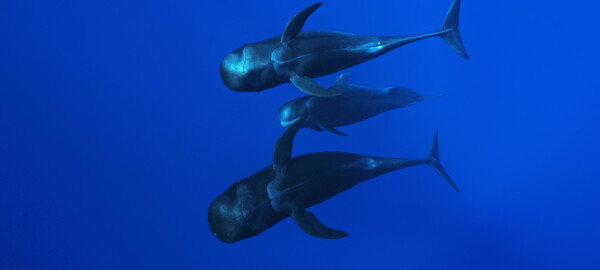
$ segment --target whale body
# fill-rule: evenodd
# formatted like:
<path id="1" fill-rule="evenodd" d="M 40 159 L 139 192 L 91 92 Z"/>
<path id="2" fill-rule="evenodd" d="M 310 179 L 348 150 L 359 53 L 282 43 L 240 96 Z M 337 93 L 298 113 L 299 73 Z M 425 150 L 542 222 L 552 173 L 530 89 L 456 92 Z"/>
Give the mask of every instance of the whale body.
<path id="1" fill-rule="evenodd" d="M 224 57 L 220 65 L 220 72 L 221 78 L 225 85 L 232 90 L 243 92 L 258 92 L 275 87 L 281 84 L 290 82 L 306 94 L 324 97 L 340 95 L 339 91 L 323 88 L 311 79 L 323 76 L 351 67 L 380 56 L 390 51 L 410 43 L 429 37 L 438 36 L 442 38 L 463 58 L 470 59 L 463 45 L 458 27 L 459 21 L 460 0 L 454 0 L 439 30 L 417 35 L 383 36 L 369 36 L 327 31 L 301 31 L 306 19 L 323 3 L 316 3 L 304 9 L 289 21 L 282 35 L 258 42 L 246 44 Z"/>
<path id="2" fill-rule="evenodd" d="M 330 88 L 343 93 L 342 95 L 331 97 L 326 97 L 306 96 L 287 102 L 280 107 L 278 115 L 282 126 L 287 126 L 303 116 L 308 117 L 303 127 L 309 127 L 318 131 L 323 131 L 323 129 L 338 135 L 347 136 L 345 134 L 336 129 L 336 127 L 344 126 L 363 121 L 387 111 L 406 107 L 417 103 L 424 99 L 435 98 L 439 96 L 422 96 L 409 88 L 403 87 L 371 87 L 355 85 L 348 83 L 348 78 L 350 74 L 346 73 L 341 75 Z"/>
<path id="3" fill-rule="evenodd" d="M 458 189 L 439 161 L 438 146 L 438 137 L 436 132 L 429 156 L 423 159 L 395 158 L 386 158 L 339 152 L 320 152 L 291 157 L 294 137 L 306 120 L 305 116 L 290 125 L 278 139 L 273 152 L 273 163 L 252 175 L 234 183 L 211 203 L 208 212 L 208 223 L 213 234 L 223 242 L 232 243 L 257 235 L 282 220 L 291 216 L 301 229 L 308 234 L 319 238 L 335 239 L 345 237 L 348 233 L 325 226 L 311 213 L 305 209 L 325 201 L 340 193 L 376 176 L 408 167 L 427 164 L 439 172 L 453 188 L 458 191 Z"/>

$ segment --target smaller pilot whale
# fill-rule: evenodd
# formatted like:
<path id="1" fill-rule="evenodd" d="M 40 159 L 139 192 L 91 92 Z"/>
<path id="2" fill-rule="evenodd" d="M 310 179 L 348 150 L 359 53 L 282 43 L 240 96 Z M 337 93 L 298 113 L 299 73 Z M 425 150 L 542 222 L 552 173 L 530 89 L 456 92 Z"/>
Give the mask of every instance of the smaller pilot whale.
<path id="1" fill-rule="evenodd" d="M 311 213 L 305 209 L 322 202 L 369 179 L 383 174 L 408 167 L 426 164 L 435 169 L 457 192 L 458 189 L 439 161 L 438 146 L 438 137 L 436 132 L 429 156 L 423 159 L 393 158 L 385 158 L 338 152 L 320 152 L 291 157 L 294 137 L 303 125 L 307 117 L 302 117 L 289 126 L 277 140 L 273 154 L 273 163 L 252 175 L 234 183 L 211 203 L 208 210 L 208 223 L 213 234 L 220 240 L 227 243 L 234 243 L 257 235 L 282 220 L 290 216 L 305 233 L 316 237 L 334 239 L 345 237 L 348 233 L 325 226 Z"/>
<path id="2" fill-rule="evenodd" d="M 272 88 L 285 83 L 290 82 L 306 94 L 324 97 L 329 96 L 335 96 L 341 93 L 332 89 L 327 89 L 317 84 L 312 78 L 324 76 L 362 63 L 380 56 L 395 49 L 416 41 L 431 37 L 438 36 L 445 40 L 462 58 L 470 59 L 463 45 L 458 27 L 459 23 L 460 0 L 454 0 L 441 26 L 438 30 L 423 34 L 413 35 L 383 36 L 369 36 L 346 33 L 326 31 L 302 31 L 303 26 L 310 15 L 320 7 L 322 3 L 313 4 L 296 14 L 288 23 L 282 35 L 258 42 L 246 44 L 224 57 L 220 65 L 220 76 L 225 85 L 232 90 L 242 92 L 258 92 Z"/>
<path id="3" fill-rule="evenodd" d="M 409 88 L 401 87 L 370 87 L 354 85 L 348 83 L 348 78 L 351 74 L 347 73 L 339 76 L 330 89 L 344 93 L 334 97 L 327 97 L 305 96 L 288 102 L 281 106 L 279 110 L 279 118 L 282 126 L 287 126 L 303 116 L 308 116 L 303 127 L 310 127 L 315 130 L 320 131 L 326 130 L 337 135 L 348 136 L 335 128 L 338 127 L 353 124 L 370 118 L 389 110 L 398 109 L 412 105 L 424 99 L 434 98 L 440 96 L 423 96 L 415 92 Z"/>

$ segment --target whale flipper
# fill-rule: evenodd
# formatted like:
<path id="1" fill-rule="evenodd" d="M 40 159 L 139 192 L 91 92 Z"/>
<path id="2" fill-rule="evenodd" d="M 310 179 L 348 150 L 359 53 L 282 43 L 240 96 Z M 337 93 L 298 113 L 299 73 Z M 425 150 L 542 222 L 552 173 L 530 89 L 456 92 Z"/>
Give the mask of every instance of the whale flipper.
<path id="1" fill-rule="evenodd" d="M 342 92 L 330 89 L 326 89 L 318 84 L 313 80 L 307 77 L 296 74 L 292 74 L 290 77 L 290 81 L 299 89 L 306 94 L 314 96 L 323 97 L 328 97 L 337 96 L 343 93 Z"/>
<path id="2" fill-rule="evenodd" d="M 294 138 L 297 133 L 304 124 L 308 116 L 304 116 L 295 121 L 290 125 L 286 129 L 278 139 L 275 145 L 273 155 L 273 167 L 277 172 L 277 169 L 284 167 L 290 159 L 292 154 L 293 144 Z"/>
<path id="3" fill-rule="evenodd" d="M 288 23 L 281 37 L 280 41 L 285 47 L 285 43 L 295 38 L 301 31 L 303 26 L 310 15 L 324 3 L 320 2 L 312 5 L 306 8 L 294 16 Z M 341 92 L 325 88 L 319 85 L 310 78 L 296 74 L 290 74 L 290 81 L 305 94 L 321 97 L 328 97 L 340 95 Z"/>
<path id="4" fill-rule="evenodd" d="M 348 137 L 346 136 L 349 136 L 339 131 L 333 127 L 324 125 L 322 125 L 324 129 L 334 134 L 338 134 L 337 135 Z"/>
<path id="5" fill-rule="evenodd" d="M 281 43 L 286 42 L 296 37 L 296 35 L 300 32 L 308 17 L 318 8 L 324 3 L 320 2 L 312 5 L 304 9 L 294 16 L 288 23 L 281 37 Z"/>
<path id="6" fill-rule="evenodd" d="M 322 224 L 313 214 L 309 212 L 304 209 L 299 209 L 297 208 L 292 210 L 291 215 L 292 218 L 303 231 L 312 236 L 321 238 L 330 239 L 337 239 L 345 237 L 349 235 L 349 234 L 343 231 L 335 229 L 330 228 Z"/>

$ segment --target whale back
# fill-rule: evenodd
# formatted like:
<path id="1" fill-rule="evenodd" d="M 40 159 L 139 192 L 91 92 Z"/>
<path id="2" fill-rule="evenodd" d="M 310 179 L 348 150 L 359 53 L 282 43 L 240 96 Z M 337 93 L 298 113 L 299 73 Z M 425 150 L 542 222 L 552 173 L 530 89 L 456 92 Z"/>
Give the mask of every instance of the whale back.
<path id="1" fill-rule="evenodd" d="M 311 153 L 292 158 L 286 170 L 286 178 L 285 183 L 278 188 L 283 194 L 279 194 L 282 202 L 278 202 L 283 205 L 293 205 L 300 207 L 307 208 L 325 201 L 338 194 L 367 180 L 377 176 L 397 169 L 398 159 L 383 158 L 342 152 L 320 152 L 316 153 Z"/>
<path id="2" fill-rule="evenodd" d="M 371 36 L 366 36 L 340 32 L 326 31 L 303 31 L 283 46 L 277 47 L 273 53 L 272 58 L 275 68 L 281 73 L 294 73 L 313 78 L 330 74 L 350 67 L 356 65 L 380 55 L 371 48 L 376 48 L 382 44 L 381 38 Z"/>

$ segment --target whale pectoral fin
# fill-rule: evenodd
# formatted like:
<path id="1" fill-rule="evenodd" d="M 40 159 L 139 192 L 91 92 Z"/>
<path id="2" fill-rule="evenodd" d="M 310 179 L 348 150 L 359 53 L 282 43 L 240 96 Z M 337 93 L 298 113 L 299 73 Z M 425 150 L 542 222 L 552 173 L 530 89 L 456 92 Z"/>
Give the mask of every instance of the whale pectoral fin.
<path id="1" fill-rule="evenodd" d="M 289 125 L 286 129 L 280 136 L 276 142 L 274 149 L 273 156 L 273 168 L 276 170 L 285 166 L 290 159 L 292 154 L 293 145 L 293 141 L 295 136 L 300 129 L 304 124 L 308 116 L 303 116 Z"/>
<path id="2" fill-rule="evenodd" d="M 292 209 L 291 215 L 293 219 L 303 231 L 312 236 L 321 238 L 332 239 L 337 239 L 345 237 L 349 235 L 349 234 L 343 231 L 327 227 L 320 222 L 313 214 L 309 212 L 304 209 Z"/>
<path id="3" fill-rule="evenodd" d="M 339 131 L 333 127 L 324 125 L 322 125 L 324 129 L 334 134 L 338 134 L 337 135 L 348 137 L 346 136 L 349 136 Z"/>
<path id="4" fill-rule="evenodd" d="M 322 132 L 324 131 L 319 125 L 315 125 L 311 127 L 313 130 Z"/>
<path id="5" fill-rule="evenodd" d="M 318 84 L 313 80 L 307 77 L 301 76 L 295 74 L 290 77 L 290 81 L 299 89 L 306 94 L 319 97 L 328 97 L 337 96 L 342 94 L 342 92 L 330 89 L 326 89 Z"/>
<path id="6" fill-rule="evenodd" d="M 281 38 L 281 42 L 283 43 L 290 40 L 295 38 L 297 34 L 301 31 L 303 26 L 310 15 L 324 3 L 320 2 L 312 5 L 304 9 L 294 16 L 288 23 Z"/>

